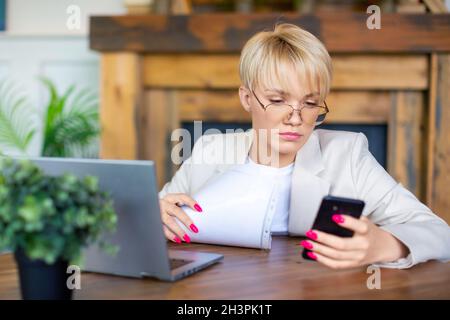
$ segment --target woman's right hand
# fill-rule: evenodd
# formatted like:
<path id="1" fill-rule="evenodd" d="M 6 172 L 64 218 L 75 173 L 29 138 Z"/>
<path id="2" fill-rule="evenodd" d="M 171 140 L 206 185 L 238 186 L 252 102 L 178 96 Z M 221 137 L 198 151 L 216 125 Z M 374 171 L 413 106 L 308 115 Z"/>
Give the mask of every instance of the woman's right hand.
<path id="1" fill-rule="evenodd" d="M 174 193 L 165 195 L 160 201 L 160 209 L 165 237 L 172 242 L 180 243 L 183 241 L 190 243 L 190 237 L 177 223 L 176 219 L 186 226 L 187 229 L 191 230 L 195 233 L 198 233 L 199 231 L 190 218 L 179 206 L 186 205 L 198 212 L 202 212 L 202 209 L 197 202 L 187 195 L 182 193 Z"/>

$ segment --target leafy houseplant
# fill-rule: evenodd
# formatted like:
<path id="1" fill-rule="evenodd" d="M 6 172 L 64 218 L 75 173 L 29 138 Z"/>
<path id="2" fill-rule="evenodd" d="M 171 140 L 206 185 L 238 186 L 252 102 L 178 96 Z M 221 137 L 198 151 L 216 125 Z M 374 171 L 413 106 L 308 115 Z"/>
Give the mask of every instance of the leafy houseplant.
<path id="1" fill-rule="evenodd" d="M 22 154 L 27 154 L 30 143 L 38 132 L 42 137 L 42 142 L 40 155 L 50 157 L 96 157 L 95 143 L 100 132 L 97 95 L 90 89 L 76 90 L 73 85 L 60 95 L 53 82 L 45 78 L 40 78 L 48 92 L 49 99 L 47 104 L 43 109 L 42 115 L 38 114 L 37 109 L 31 108 L 25 95 L 8 81 L 0 81 L 0 149 L 7 153 L 11 151 Z"/>
<path id="2" fill-rule="evenodd" d="M 50 98 L 47 107 L 45 108 L 43 138 L 42 150 L 41 152 L 42 156 L 55 157 L 69 157 L 78 155 L 85 156 L 92 156 L 89 152 L 89 147 L 100 132 L 98 108 L 98 103 L 96 94 L 87 89 L 76 92 L 74 86 L 70 87 L 60 96 L 55 86 L 50 80 L 43 78 L 42 81 L 49 91 Z"/>
<path id="3" fill-rule="evenodd" d="M 117 220 L 112 201 L 109 195 L 99 190 L 97 178 L 90 176 L 80 179 L 70 174 L 54 177 L 45 175 L 42 170 L 28 160 L 13 160 L 9 158 L 0 158 L 0 249 L 10 249 L 14 251 L 19 270 L 22 298 L 27 299 L 70 299 L 71 293 L 66 284 L 66 271 L 69 263 L 81 263 L 81 254 L 83 247 L 96 242 L 107 251 L 114 252 L 116 248 L 100 240 L 103 233 L 114 231 Z"/>

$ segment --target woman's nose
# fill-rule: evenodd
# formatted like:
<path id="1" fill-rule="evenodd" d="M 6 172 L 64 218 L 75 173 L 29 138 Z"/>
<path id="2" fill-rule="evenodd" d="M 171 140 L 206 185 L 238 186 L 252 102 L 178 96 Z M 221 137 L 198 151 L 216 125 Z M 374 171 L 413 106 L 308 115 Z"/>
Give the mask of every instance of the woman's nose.
<path id="1" fill-rule="evenodd" d="M 292 111 L 289 116 L 288 121 L 293 125 L 298 125 L 302 124 L 302 119 L 300 114 L 300 110 L 299 110 L 295 109 L 297 110 L 292 110 Z"/>

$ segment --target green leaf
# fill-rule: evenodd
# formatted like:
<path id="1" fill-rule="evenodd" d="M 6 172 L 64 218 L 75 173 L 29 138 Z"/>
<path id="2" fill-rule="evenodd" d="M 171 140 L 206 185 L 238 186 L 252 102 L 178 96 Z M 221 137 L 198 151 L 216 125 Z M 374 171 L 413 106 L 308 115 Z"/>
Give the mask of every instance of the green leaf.
<path id="1" fill-rule="evenodd" d="M 36 132 L 36 124 L 33 120 L 34 113 L 30 107 L 27 100 L 12 84 L 2 81 L 0 84 L 0 149 L 6 150 L 15 151 L 25 154 L 30 143 Z"/>

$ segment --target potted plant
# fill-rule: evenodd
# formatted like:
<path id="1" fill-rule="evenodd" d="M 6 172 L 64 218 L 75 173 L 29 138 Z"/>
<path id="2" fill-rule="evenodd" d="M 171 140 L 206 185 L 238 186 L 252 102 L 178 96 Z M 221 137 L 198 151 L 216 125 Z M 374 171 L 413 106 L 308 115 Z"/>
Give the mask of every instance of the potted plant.
<path id="1" fill-rule="evenodd" d="M 114 252 L 117 248 L 102 241 L 100 236 L 106 232 L 111 232 L 115 230 L 117 218 L 111 198 L 107 193 L 100 191 L 96 177 L 88 176 L 82 179 L 70 174 L 55 177 L 45 175 L 41 169 L 28 160 L 13 160 L 9 158 L 0 158 L 0 250 L 9 249 L 13 251 L 18 266 L 22 299 L 71 299 L 72 291 L 67 288 L 67 267 L 71 264 L 77 264 L 81 262 L 82 249 L 95 242 L 109 252 Z"/>

